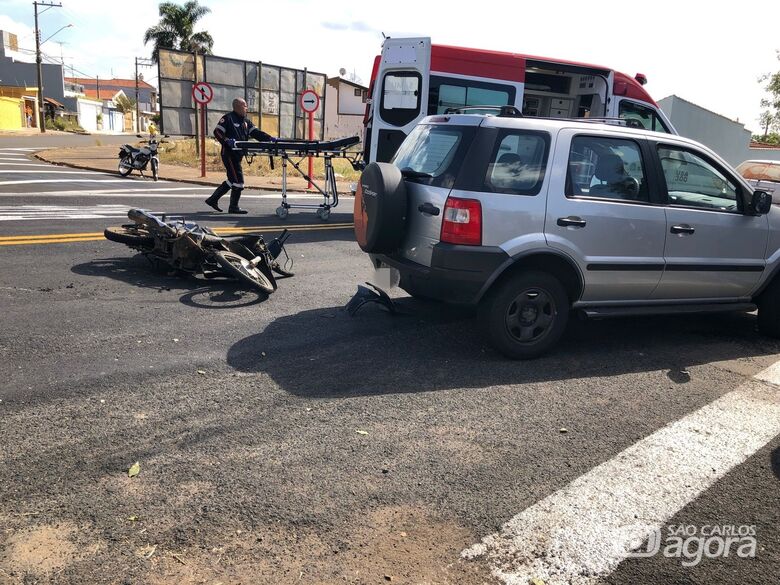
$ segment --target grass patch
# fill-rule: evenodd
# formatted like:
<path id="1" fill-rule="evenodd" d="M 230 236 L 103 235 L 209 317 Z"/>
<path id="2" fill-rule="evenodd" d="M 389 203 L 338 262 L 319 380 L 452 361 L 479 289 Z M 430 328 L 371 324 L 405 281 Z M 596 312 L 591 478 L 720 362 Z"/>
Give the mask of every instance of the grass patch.
<path id="1" fill-rule="evenodd" d="M 200 158 L 196 154 L 195 139 L 180 139 L 160 146 L 159 155 L 162 163 L 197 168 L 200 164 Z M 278 157 L 274 159 L 274 167 L 272 171 L 268 156 L 255 156 L 251 164 L 245 159 L 243 163 L 243 173 L 248 176 L 281 177 L 282 173 L 281 161 Z M 206 166 L 208 171 L 223 171 L 224 167 L 220 157 L 220 145 L 212 140 L 207 140 L 206 145 Z M 337 180 L 352 181 L 357 181 L 361 172 L 354 170 L 348 160 L 337 158 L 333 158 L 333 165 Z M 320 158 L 313 158 L 313 178 L 320 180 L 325 178 L 324 160 Z M 288 169 L 288 177 L 299 176 L 294 169 Z M 301 166 L 305 173 L 308 168 L 305 157 Z"/>

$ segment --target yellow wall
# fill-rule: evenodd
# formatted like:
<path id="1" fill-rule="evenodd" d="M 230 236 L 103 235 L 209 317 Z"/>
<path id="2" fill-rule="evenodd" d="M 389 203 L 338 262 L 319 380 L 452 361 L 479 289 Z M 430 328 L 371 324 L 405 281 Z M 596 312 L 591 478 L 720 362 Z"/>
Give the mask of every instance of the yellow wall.
<path id="1" fill-rule="evenodd" d="M 22 128 L 22 100 L 16 98 L 0 97 L 0 129 L 18 129 Z"/>

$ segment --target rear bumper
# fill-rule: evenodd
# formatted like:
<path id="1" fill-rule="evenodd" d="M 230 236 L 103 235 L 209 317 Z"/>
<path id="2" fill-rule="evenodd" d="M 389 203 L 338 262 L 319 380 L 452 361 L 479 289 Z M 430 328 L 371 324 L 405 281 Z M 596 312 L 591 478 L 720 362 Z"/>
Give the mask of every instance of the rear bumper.
<path id="1" fill-rule="evenodd" d="M 400 274 L 400 287 L 410 294 L 458 304 L 476 304 L 480 299 L 480 294 L 484 287 L 509 258 L 508 254 L 499 247 L 466 246 L 440 243 L 434 246 L 430 268 L 420 265 L 398 255 L 370 255 L 375 267 L 382 265 L 389 266 L 398 270 Z"/>

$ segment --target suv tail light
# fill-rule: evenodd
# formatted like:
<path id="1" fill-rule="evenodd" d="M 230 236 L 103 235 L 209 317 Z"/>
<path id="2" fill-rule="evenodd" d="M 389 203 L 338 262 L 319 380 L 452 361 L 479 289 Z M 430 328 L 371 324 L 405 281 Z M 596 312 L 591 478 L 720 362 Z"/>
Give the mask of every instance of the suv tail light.
<path id="1" fill-rule="evenodd" d="M 479 200 L 449 197 L 445 203 L 440 241 L 445 243 L 480 246 L 482 242 L 482 223 L 481 204 Z"/>

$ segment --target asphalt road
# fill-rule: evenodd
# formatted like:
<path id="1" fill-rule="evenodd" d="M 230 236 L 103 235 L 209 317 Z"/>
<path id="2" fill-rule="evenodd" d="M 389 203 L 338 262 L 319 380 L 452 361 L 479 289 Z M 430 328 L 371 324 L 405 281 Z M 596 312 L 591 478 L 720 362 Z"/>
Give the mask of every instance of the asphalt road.
<path id="1" fill-rule="evenodd" d="M 780 572 L 780 437 L 772 433 L 749 448 L 724 440 L 709 480 L 702 480 L 698 442 L 681 441 L 664 454 L 665 464 L 645 469 L 647 490 L 598 473 L 622 457 L 641 469 L 645 443 L 697 415 L 697 435 L 740 436 L 740 412 L 710 429 L 708 404 L 750 391 L 758 413 L 775 413 L 777 386 L 754 378 L 780 358 L 780 343 L 758 336 L 754 314 L 571 323 L 563 344 L 549 356 L 529 362 L 508 362 L 483 343 L 468 312 L 393 294 L 403 314 L 394 318 L 372 304 L 350 319 L 342 308 L 361 282 L 371 278 L 370 266 L 351 236 L 349 198 L 325 224 L 308 212 L 294 211 L 285 224 L 297 227 L 287 246 L 296 272 L 268 299 L 225 282 L 184 279 L 153 269 L 142 256 L 99 236 L 105 226 L 121 224 L 129 206 L 180 215 L 214 227 L 253 226 L 272 236 L 283 226 L 273 214 L 279 195 L 247 192 L 241 204 L 251 211 L 245 218 L 213 213 L 202 204 L 209 188 L 50 167 L 15 149 L 51 146 L 50 138 L 0 139 L 0 584 L 65 583 L 452 583 L 527 583 L 517 568 L 534 564 L 543 583 L 652 584 L 776 583 Z M 540 503 L 563 501 L 581 491 L 581 478 L 595 478 L 597 489 L 574 514 L 573 531 L 605 521 L 601 516 L 635 511 L 636 523 L 658 521 L 653 508 L 674 510 L 661 519 L 664 537 L 670 527 L 754 526 L 755 555 L 680 556 L 631 557 L 598 572 L 566 573 L 579 559 L 557 566 L 575 539 L 562 534 L 549 553 L 530 555 L 512 544 L 530 538 L 539 546 L 553 537 L 541 527 L 515 522 L 516 535 L 493 555 L 460 555 L 500 529 L 511 536 L 510 519 L 532 517 Z M 617 536 L 597 533 L 574 552 L 597 548 Z M 129 479 L 128 468 L 139 461 L 141 473 Z M 565 509 L 553 507 L 547 513 L 567 518 Z"/>

